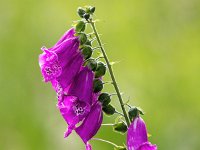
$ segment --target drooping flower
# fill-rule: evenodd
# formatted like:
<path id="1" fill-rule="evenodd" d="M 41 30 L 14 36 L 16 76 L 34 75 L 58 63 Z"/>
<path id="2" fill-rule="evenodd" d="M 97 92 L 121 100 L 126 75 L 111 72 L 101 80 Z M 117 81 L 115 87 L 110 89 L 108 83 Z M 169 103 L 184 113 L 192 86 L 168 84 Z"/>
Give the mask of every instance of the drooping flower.
<path id="1" fill-rule="evenodd" d="M 127 137 L 127 144 L 128 150 L 157 150 L 157 146 L 156 145 L 152 145 L 148 140 L 147 131 L 145 123 L 142 118 L 138 116 L 139 117 L 136 117 L 130 126 L 128 130 Z"/>
<path id="2" fill-rule="evenodd" d="M 93 81 L 94 75 L 91 70 L 86 67 L 82 67 L 81 71 L 75 76 L 74 80 L 67 91 L 64 91 L 64 93 L 63 98 L 59 101 L 58 102 L 58 107 L 63 117 L 67 123 L 68 124 L 68 128 L 66 132 L 65 133 L 64 137 L 66 137 L 75 129 L 77 124 L 83 120 L 87 116 L 91 109 L 92 101 L 92 95 Z"/>
<path id="3" fill-rule="evenodd" d="M 81 67 L 83 63 L 83 58 L 79 50 L 79 46 L 80 42 L 78 38 L 74 36 L 75 32 L 76 31 L 72 28 L 64 34 L 61 38 L 54 46 L 50 48 L 42 47 L 43 52 L 39 57 L 39 66 L 40 64 L 42 74 L 45 82 L 51 81 L 53 86 L 57 93 L 61 95 L 62 92 L 70 85 L 73 80 L 75 76 L 80 70 Z"/>
<path id="4" fill-rule="evenodd" d="M 102 107 L 100 103 L 98 102 L 96 102 L 92 107 L 90 112 L 83 122 L 79 127 L 75 129 L 76 132 L 81 138 L 86 145 L 86 150 L 92 150 L 92 148 L 90 144 L 88 142 L 98 131 L 101 126 L 103 118 L 102 109 Z"/>
<path id="5" fill-rule="evenodd" d="M 86 145 L 86 150 L 92 150 L 91 146 L 88 142 L 97 132 L 99 129 L 102 123 L 103 116 L 102 111 L 102 106 L 97 100 L 99 93 L 93 93 L 93 84 L 94 74 L 90 69 L 86 67 L 82 67 L 81 71 L 77 74 L 69 88 L 65 91 L 62 100 L 58 101 L 58 107 L 63 117 L 67 123 L 68 124 L 68 128 L 64 136 L 65 137 L 69 136 L 74 129 L 81 138 Z M 77 125 L 81 122 L 79 126 Z"/>

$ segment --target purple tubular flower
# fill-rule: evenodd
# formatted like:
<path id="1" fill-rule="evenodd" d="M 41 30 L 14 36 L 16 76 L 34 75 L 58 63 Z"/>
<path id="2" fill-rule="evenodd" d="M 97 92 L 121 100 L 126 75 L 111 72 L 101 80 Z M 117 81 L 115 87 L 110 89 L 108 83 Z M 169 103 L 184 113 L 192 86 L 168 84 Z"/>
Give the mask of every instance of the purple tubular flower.
<path id="1" fill-rule="evenodd" d="M 74 28 L 69 29 L 66 33 L 65 31 L 65 33 L 59 40 L 55 45 L 55 46 L 60 44 L 66 39 L 68 39 L 74 37 L 75 32 Z"/>
<path id="2" fill-rule="evenodd" d="M 75 130 L 76 132 L 81 138 L 86 145 L 86 150 L 92 150 L 92 149 L 88 142 L 97 132 L 101 126 L 103 118 L 102 109 L 102 107 L 100 103 L 98 102 L 96 102 L 92 107 L 89 114 L 88 115 L 84 120 L 82 124 L 77 128 Z"/>
<path id="3" fill-rule="evenodd" d="M 75 77 L 73 82 L 68 90 L 69 91 L 65 91 L 67 95 L 76 95 L 81 100 L 85 102 L 86 102 L 91 105 L 92 104 L 93 92 L 92 94 L 93 88 L 93 83 L 94 75 L 92 71 L 87 67 L 82 67 L 81 70 L 77 76 Z"/>
<path id="4" fill-rule="evenodd" d="M 127 142 L 128 150 L 157 150 L 157 146 L 156 145 L 152 145 L 148 140 L 147 133 L 147 131 L 145 123 L 141 117 L 136 117 L 130 126 L 128 130 L 127 137 Z"/>
<path id="5" fill-rule="evenodd" d="M 93 81 L 94 75 L 91 70 L 90 70 L 86 67 L 82 67 L 81 71 L 78 73 L 74 79 L 74 80 L 67 91 L 64 91 L 64 93 L 63 98 L 59 101 L 58 102 L 58 107 L 63 117 L 67 123 L 68 125 L 68 129 L 64 137 L 67 137 L 76 127 L 76 125 L 86 117 L 90 111 L 91 108 L 92 94 Z"/>
<path id="6" fill-rule="evenodd" d="M 47 49 L 46 47 L 42 47 L 43 52 L 39 57 L 39 66 L 40 64 L 42 74 L 45 82 L 51 81 L 54 88 L 57 92 L 58 93 L 61 91 L 65 90 L 71 83 L 76 74 L 79 72 L 81 67 L 83 63 L 83 58 L 79 50 L 79 42 L 80 44 L 78 37 L 74 36 L 75 32 L 73 28 L 72 28 L 64 34 L 58 42 L 52 47 Z"/>

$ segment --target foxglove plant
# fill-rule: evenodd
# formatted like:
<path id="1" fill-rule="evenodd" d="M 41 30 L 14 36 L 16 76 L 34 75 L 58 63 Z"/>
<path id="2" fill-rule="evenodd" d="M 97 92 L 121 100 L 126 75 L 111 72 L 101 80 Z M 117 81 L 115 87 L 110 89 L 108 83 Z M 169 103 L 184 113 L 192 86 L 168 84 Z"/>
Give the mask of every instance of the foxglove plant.
<path id="1" fill-rule="evenodd" d="M 148 140 L 146 126 L 140 115 L 144 115 L 140 108 L 130 106 L 128 102 L 124 102 L 117 83 L 115 77 L 112 67 L 104 48 L 96 28 L 95 23 L 96 23 L 93 19 L 93 15 L 95 11 L 95 7 L 88 6 L 83 8 L 78 8 L 77 13 L 81 19 L 75 22 L 74 27 L 67 31 L 53 47 L 49 48 L 43 47 L 41 48 L 43 52 L 39 57 L 39 63 L 44 80 L 46 82 L 50 81 L 57 94 L 58 98 L 57 106 L 62 116 L 68 125 L 67 130 L 64 135 L 64 137 L 68 137 L 74 130 L 78 134 L 85 144 L 87 150 L 92 150 L 92 147 L 89 143 L 90 140 L 96 140 L 109 143 L 113 145 L 115 150 L 157 150 L 157 146 L 151 144 Z M 102 125 L 106 125 L 113 126 L 114 131 L 124 134 L 127 132 L 127 145 L 119 146 L 107 140 L 96 138 L 94 137 Z M 103 112 L 107 115 L 111 115 L 118 114 L 117 118 L 113 124 L 102 124 L 103 118 Z M 111 98 L 113 95 L 117 95 L 122 112 L 117 111 L 111 103 Z M 112 84 L 116 93 L 110 94 L 106 92 L 102 92 L 104 85 L 109 83 Z M 103 77 L 106 73 L 107 70 L 109 72 L 111 80 L 110 82 L 104 82 Z M 92 58 L 93 53 L 100 50 L 101 55 L 96 58 Z M 90 26 L 93 31 L 92 33 L 85 33 L 86 26 Z M 97 41 L 96 46 L 92 41 Z"/>

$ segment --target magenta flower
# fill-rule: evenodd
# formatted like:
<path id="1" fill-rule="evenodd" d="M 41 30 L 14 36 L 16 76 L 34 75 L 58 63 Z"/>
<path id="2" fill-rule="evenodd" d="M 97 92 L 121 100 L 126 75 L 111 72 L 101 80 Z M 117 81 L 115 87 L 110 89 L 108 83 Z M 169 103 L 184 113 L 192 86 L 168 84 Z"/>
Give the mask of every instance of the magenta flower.
<path id="1" fill-rule="evenodd" d="M 88 142 L 97 132 L 101 126 L 103 118 L 102 109 L 102 107 L 100 103 L 98 102 L 96 102 L 92 107 L 90 112 L 81 125 L 77 128 L 75 130 L 77 133 L 81 138 L 86 145 L 86 150 L 92 150 L 92 148 L 90 144 Z"/>
<path id="2" fill-rule="evenodd" d="M 141 117 L 136 117 L 130 126 L 128 130 L 127 137 L 127 144 L 128 150 L 157 150 L 157 146 L 156 145 L 152 145 L 148 140 L 147 133 L 147 131 L 145 123 Z"/>
<path id="3" fill-rule="evenodd" d="M 88 142 L 97 132 L 101 125 L 103 117 L 101 105 L 98 103 L 97 98 L 97 94 L 93 94 L 93 84 L 94 74 L 91 70 L 86 67 L 82 67 L 81 71 L 79 72 L 70 86 L 67 90 L 68 91 L 64 91 L 64 95 L 62 100 L 58 101 L 58 107 L 63 117 L 67 123 L 68 124 L 68 128 L 64 136 L 65 137 L 69 136 L 74 129 L 81 138 L 86 145 L 86 149 L 88 150 L 92 149 Z M 77 124 L 82 121 L 83 121 L 80 126 L 77 126 Z"/>
<path id="4" fill-rule="evenodd" d="M 80 44 L 78 37 L 74 36 L 75 32 L 73 28 L 72 28 L 64 34 L 58 42 L 52 47 L 47 49 L 46 47 L 42 47 L 43 52 L 39 57 L 39 66 L 40 64 L 42 74 L 45 82 L 51 81 L 54 88 L 59 96 L 63 94 L 61 93 L 70 85 L 74 78 L 76 74 L 80 71 L 80 67 L 81 67 L 83 63 L 83 59 L 81 54 L 79 50 L 79 42 Z"/>
<path id="5" fill-rule="evenodd" d="M 91 70 L 90 71 L 87 67 L 83 67 L 81 71 L 78 73 L 74 79 L 74 80 L 68 90 L 63 92 L 65 93 L 63 96 L 62 100 L 58 101 L 58 107 L 63 117 L 67 123 L 68 125 L 68 129 L 66 132 L 64 137 L 67 137 L 72 131 L 72 130 L 76 128 L 76 124 L 77 124 L 85 118 L 90 111 L 91 107 L 92 100 L 92 96 L 93 80 L 94 76 Z"/>

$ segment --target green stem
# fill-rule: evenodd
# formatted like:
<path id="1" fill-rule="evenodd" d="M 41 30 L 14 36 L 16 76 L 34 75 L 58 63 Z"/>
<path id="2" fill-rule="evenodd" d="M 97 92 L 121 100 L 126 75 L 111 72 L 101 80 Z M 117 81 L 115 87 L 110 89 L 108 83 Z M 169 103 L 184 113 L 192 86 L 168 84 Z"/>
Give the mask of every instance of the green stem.
<path id="1" fill-rule="evenodd" d="M 98 138 L 92 138 L 92 140 L 102 141 L 103 142 L 113 145 L 114 147 L 118 147 L 117 146 L 115 143 L 105 140 Z"/>
<path id="2" fill-rule="evenodd" d="M 89 22 L 91 25 L 95 35 L 98 43 L 103 55 L 109 71 L 111 78 L 113 82 L 113 85 L 117 94 L 122 110 L 127 124 L 129 126 L 130 124 L 127 113 L 124 106 L 122 97 L 120 93 L 119 87 L 118 86 L 113 72 L 112 67 L 109 62 L 109 60 L 106 53 L 104 48 L 103 47 L 98 33 L 96 29 L 95 24 L 92 20 L 92 18 Z"/>
<path id="3" fill-rule="evenodd" d="M 103 126 L 113 126 L 115 124 L 100 124 Z"/>

